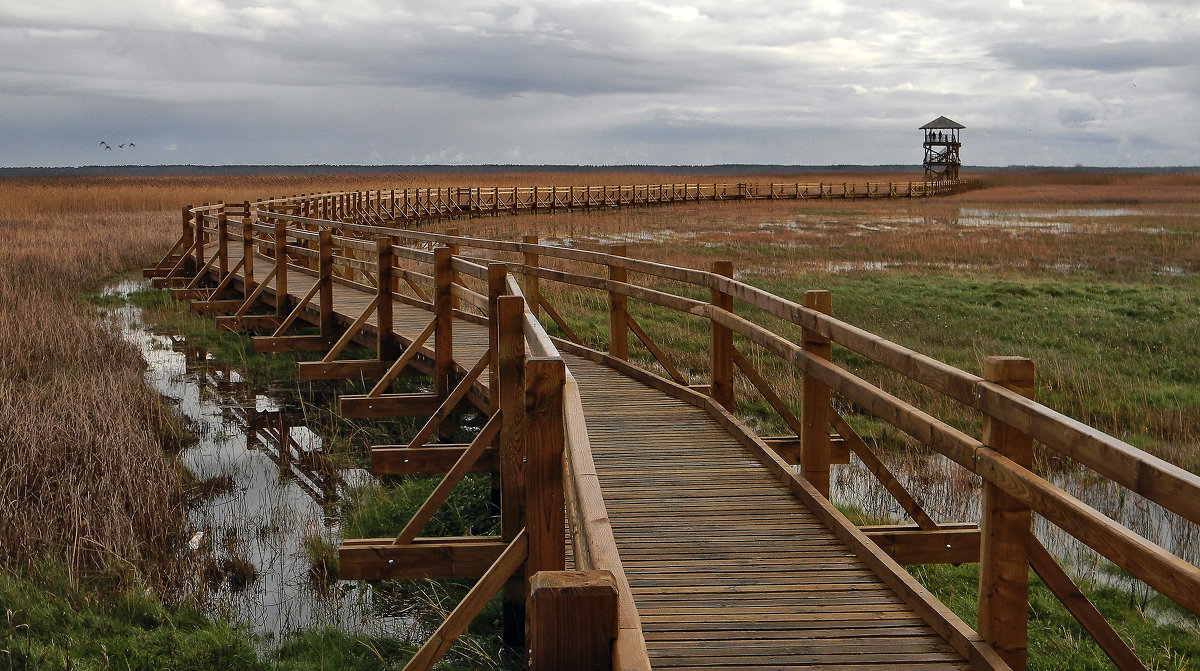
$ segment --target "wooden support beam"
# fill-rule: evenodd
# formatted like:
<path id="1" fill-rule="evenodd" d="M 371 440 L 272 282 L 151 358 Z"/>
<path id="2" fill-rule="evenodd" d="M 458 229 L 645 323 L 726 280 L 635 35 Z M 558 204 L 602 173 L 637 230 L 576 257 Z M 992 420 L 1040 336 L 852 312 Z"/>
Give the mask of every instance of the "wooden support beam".
<path id="1" fill-rule="evenodd" d="M 418 448 L 396 445 L 378 445 L 371 448 L 372 471 L 376 476 L 389 475 L 430 474 L 447 473 L 467 449 L 467 445 L 455 445 L 440 444 Z M 472 472 L 494 473 L 499 471 L 499 447 L 489 447 L 484 449 L 468 471 Z"/>
<path id="2" fill-rule="evenodd" d="M 613 670 L 613 647 L 618 633 L 618 594 L 615 577 L 608 571 L 539 571 L 530 580 L 528 670 L 533 671 L 555 671 L 563 669 Z"/>
<path id="3" fill-rule="evenodd" d="M 918 525 L 922 530 L 935 530 L 939 527 L 910 493 L 903 486 L 886 466 L 846 421 L 843 417 L 831 408 L 832 425 L 849 449 L 854 452 L 868 469 Z"/>
<path id="4" fill-rule="evenodd" d="M 830 454 L 830 391 L 828 386 L 809 375 L 805 375 L 802 384 L 802 430 L 800 434 L 802 442 L 802 475 L 824 496 L 828 499 L 830 486 L 829 478 Z M 802 345 L 804 350 L 819 358 L 831 360 L 831 341 L 814 330 L 802 329 Z M 806 291 L 803 300 L 805 306 L 825 314 L 832 314 L 831 294 L 827 291 Z"/>
<path id="5" fill-rule="evenodd" d="M 899 564 L 953 564 L 974 563 L 979 561 L 980 533 L 978 526 L 973 524 L 948 524 L 934 530 L 926 530 L 916 526 L 870 526 L 858 528 Z"/>
<path id="6" fill-rule="evenodd" d="M 540 305 L 544 308 L 553 321 L 563 332 L 571 342 L 578 344 L 583 344 L 581 339 L 547 300 L 544 295 L 540 297 Z"/>
<path id="7" fill-rule="evenodd" d="M 475 578 L 482 575 L 496 560 L 508 545 L 496 539 L 447 540 L 442 538 L 440 542 L 417 542 L 407 545 L 395 545 L 392 538 L 346 540 L 339 549 L 339 578 L 343 580 L 370 580 L 436 578 Z"/>
<path id="8" fill-rule="evenodd" d="M 780 417 L 799 437 L 803 432 L 803 424 L 780 397 L 776 394 L 771 386 L 752 364 L 735 347 L 731 352 L 734 364 L 739 368 L 751 383 L 763 396 Z"/>
<path id="9" fill-rule="evenodd" d="M 446 247 L 439 247 L 434 249 L 434 274 L 435 284 L 434 307 L 436 324 L 435 328 L 434 361 L 434 381 L 435 393 L 440 397 L 446 397 L 452 389 L 454 369 L 453 350 L 453 312 L 451 250 Z"/>
<path id="10" fill-rule="evenodd" d="M 314 335 L 256 336 L 252 338 L 252 349 L 258 353 L 273 353 L 311 351 L 324 351 L 332 345 L 331 339 L 323 335 L 316 334 Z"/>
<path id="11" fill-rule="evenodd" d="M 248 297 L 256 288 L 254 281 L 254 263 L 255 253 L 253 224 L 248 201 L 246 207 L 246 215 L 243 219 L 242 226 L 243 248 L 243 275 L 244 279 L 243 288 L 243 296 Z"/>
<path id="12" fill-rule="evenodd" d="M 490 362 L 491 356 L 490 351 L 482 356 L 471 369 L 458 383 L 450 393 L 445 396 L 433 395 L 442 401 L 423 426 L 411 440 L 409 446 L 414 448 L 421 447 L 432 437 L 434 433 L 453 412 L 458 403 L 465 397 Z"/>
<path id="13" fill-rule="evenodd" d="M 1147 671 L 1145 667 L 1125 642 L 1090 601 L 1075 584 L 1053 557 L 1036 538 L 1030 537 L 1028 544 L 1030 564 L 1050 589 L 1109 657 L 1120 671 Z"/>
<path id="14" fill-rule="evenodd" d="M 437 325 L 436 317 L 423 330 L 408 346 L 397 360 L 389 365 L 387 369 L 366 396 L 376 397 L 381 396 L 397 377 L 405 374 L 411 362 L 421 350 L 422 346 L 432 334 Z"/>
<path id="15" fill-rule="evenodd" d="M 242 330 L 276 329 L 282 320 L 277 315 L 248 315 L 238 316 L 218 316 L 216 319 L 217 327 L 233 331 Z"/>
<path id="16" fill-rule="evenodd" d="M 610 291 L 608 295 L 609 329 L 609 346 L 608 350 L 611 355 L 622 360 L 628 360 L 628 321 L 627 317 L 628 299 L 626 295 Z M 609 280 L 624 283 L 628 282 L 628 274 L 626 268 L 609 265 L 608 270 Z M 626 256 L 627 248 L 624 244 L 608 246 L 607 253 L 616 256 Z"/>
<path id="17" fill-rule="evenodd" d="M 499 438 L 501 497 L 501 538 L 507 540 L 515 538 L 524 526 L 526 446 L 523 438 L 526 420 L 525 338 L 523 328 L 525 302 L 520 296 L 499 296 L 497 300 L 497 378 L 493 386 L 495 402 L 503 421 Z M 525 582 L 523 576 L 518 576 L 504 586 L 502 618 L 504 640 L 510 645 L 521 646 L 524 640 L 524 626 Z"/>
<path id="18" fill-rule="evenodd" d="M 799 436 L 777 436 L 773 437 L 763 437 L 762 440 L 788 463 L 794 465 L 802 463 L 800 459 L 802 443 Z M 850 450 L 845 440 L 839 436 L 831 436 L 830 443 L 830 464 L 849 464 Z"/>
<path id="19" fill-rule="evenodd" d="M 383 375 L 389 367 L 389 362 L 370 359 L 368 360 L 341 360 L 329 362 L 320 361 L 298 362 L 298 371 L 299 379 L 303 381 L 355 379 L 376 379 Z"/>
<path id="20" fill-rule="evenodd" d="M 412 393 L 410 394 L 387 394 L 379 396 L 353 395 L 344 395 L 339 398 L 339 412 L 345 418 L 379 418 L 409 416 L 428 416 L 436 412 L 441 408 L 443 401 L 434 393 Z"/>
<path id="21" fill-rule="evenodd" d="M 626 323 L 629 329 L 675 382 L 683 386 L 688 386 L 688 381 L 671 362 L 666 354 L 640 326 L 631 314 L 625 313 Z"/>
<path id="22" fill-rule="evenodd" d="M 712 381 L 711 396 L 719 405 L 734 413 L 736 409 L 733 378 L 734 366 L 732 354 L 734 347 L 732 330 L 726 326 L 710 320 L 711 340 L 711 361 Z M 711 292 L 711 303 L 713 307 L 732 313 L 734 308 L 733 297 L 714 288 Z M 712 273 L 726 277 L 733 278 L 733 266 L 731 261 L 722 260 L 712 263 Z"/>
<path id="23" fill-rule="evenodd" d="M 527 536 L 523 531 L 510 543 L 438 629 L 409 662 L 405 667 L 406 671 L 428 671 L 444 654 L 500 588 L 520 567 L 525 561 L 528 549 Z"/>
<path id="24" fill-rule="evenodd" d="M 523 290 L 530 311 L 536 319 L 540 319 L 541 294 L 540 289 L 540 279 L 535 275 L 525 274 Z M 535 252 L 523 252 L 523 265 L 535 269 L 539 268 L 540 260 L 539 254 Z M 539 239 L 537 235 L 523 235 L 522 243 L 537 245 Z"/>
<path id="25" fill-rule="evenodd" d="M 982 496 L 978 632 L 1015 671 L 1024 671 L 1027 661 L 1027 626 L 1029 558 L 1029 542 L 1031 531 L 1031 509 L 985 479 Z M 1001 385 L 1027 398 L 1033 398 L 1035 385 L 1035 367 L 1031 360 L 1018 357 L 987 357 L 984 364 L 984 379 Z M 985 414 L 984 420 L 983 443 L 1027 470 L 1032 467 L 1033 439 Z"/>
<path id="26" fill-rule="evenodd" d="M 284 221 L 276 221 L 274 235 L 275 257 L 275 295 L 277 296 L 276 309 L 279 318 L 285 318 L 288 313 L 289 302 L 285 299 L 288 295 L 287 270 L 287 244 L 286 240 L 287 226 Z"/>
<path id="27" fill-rule="evenodd" d="M 222 299 L 220 300 L 207 300 L 195 301 L 190 304 L 190 311 L 194 314 L 214 314 L 225 313 L 234 311 L 243 304 L 243 299 Z"/>
<path id="28" fill-rule="evenodd" d="M 332 340 L 336 338 L 335 333 L 335 321 L 333 301 L 333 257 L 332 234 L 328 228 L 324 228 L 319 233 L 318 246 L 318 278 L 316 287 L 320 294 L 319 298 L 320 316 L 318 323 L 321 335 Z"/>
<path id="29" fill-rule="evenodd" d="M 348 346 L 353 339 L 358 334 L 378 305 L 380 298 L 377 294 L 368 306 L 356 319 L 354 323 L 343 332 L 341 336 L 323 358 L 322 362 L 328 363 L 337 360 L 337 356 Z"/>
<path id="30" fill-rule="evenodd" d="M 457 459 L 443 478 L 409 520 L 394 541 L 398 545 L 410 544 L 432 518 L 440 506 L 449 497 L 453 490 L 467 473 L 471 470 L 478 458 L 497 436 L 501 424 L 499 415 L 493 415 L 466 449 L 462 451 Z M 410 448 L 413 452 L 419 450 Z"/>
<path id="31" fill-rule="evenodd" d="M 391 239 L 385 236 L 377 238 L 377 289 L 379 302 L 377 309 L 376 332 L 376 342 L 377 358 L 381 360 L 389 359 L 393 354 L 394 318 L 393 320 L 394 262 Z"/>

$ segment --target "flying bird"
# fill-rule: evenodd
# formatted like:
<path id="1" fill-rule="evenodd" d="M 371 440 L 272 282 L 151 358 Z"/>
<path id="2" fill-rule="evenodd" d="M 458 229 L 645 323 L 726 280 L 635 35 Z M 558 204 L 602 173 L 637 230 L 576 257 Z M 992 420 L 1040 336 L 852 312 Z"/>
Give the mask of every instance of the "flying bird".
<path id="1" fill-rule="evenodd" d="M 128 143 L 130 148 L 134 148 L 136 146 L 133 142 L 129 142 L 131 143 Z"/>
<path id="2" fill-rule="evenodd" d="M 104 141 L 100 141 L 100 145 L 106 148 L 110 148 L 108 144 Z"/>

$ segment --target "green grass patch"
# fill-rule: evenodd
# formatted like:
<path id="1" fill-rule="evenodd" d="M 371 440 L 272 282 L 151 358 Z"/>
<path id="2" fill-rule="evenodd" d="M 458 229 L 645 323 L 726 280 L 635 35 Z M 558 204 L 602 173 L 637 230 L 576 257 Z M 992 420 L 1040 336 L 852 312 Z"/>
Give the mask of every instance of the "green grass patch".
<path id="1" fill-rule="evenodd" d="M 1149 669 L 1164 670 L 1200 669 L 1200 619 L 1190 615 L 1179 615 L 1180 625 L 1163 625 L 1153 620 L 1126 591 L 1085 585 L 1080 588 Z M 1031 575 L 1029 606 L 1029 668 L 1034 671 L 1077 671 L 1106 670 L 1114 668 L 1104 653 L 1040 579 Z M 956 565 L 919 565 L 906 567 L 914 576 L 971 627 L 977 625 L 978 588 L 978 564 Z"/>

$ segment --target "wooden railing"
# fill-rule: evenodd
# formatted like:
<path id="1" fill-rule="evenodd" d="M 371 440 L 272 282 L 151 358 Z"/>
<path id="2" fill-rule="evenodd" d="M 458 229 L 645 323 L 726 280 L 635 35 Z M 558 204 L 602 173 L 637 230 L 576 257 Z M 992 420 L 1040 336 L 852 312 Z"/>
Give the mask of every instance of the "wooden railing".
<path id="1" fill-rule="evenodd" d="M 603 252 L 541 245 L 530 235 L 519 242 L 449 235 L 343 221 L 327 221 L 286 211 L 319 211 L 335 198 L 323 194 L 293 201 L 247 204 L 236 210 L 215 206 L 185 210 L 182 237 L 170 255 L 148 273 L 203 299 L 194 309 L 232 311 L 230 326 L 272 326 L 277 330 L 262 347 L 327 346 L 339 333 L 320 316 L 321 334 L 306 341 L 278 340 L 302 306 L 247 320 L 256 297 L 251 262 L 243 263 L 246 279 L 236 306 L 220 297 L 234 285 L 225 250 L 240 240 L 246 250 L 278 259 L 275 281 L 286 287 L 286 272 L 301 272 L 378 294 L 368 313 L 398 301 L 426 306 L 436 313 L 423 338 L 449 331 L 450 316 L 503 325 L 517 320 L 516 297 L 522 295 L 521 342 L 532 361 L 555 357 L 562 350 L 599 359 L 705 408 L 748 446 L 769 453 L 766 461 L 871 568 L 923 613 L 944 623 L 938 630 L 965 656 L 980 654 L 958 620 L 947 620 L 910 579 L 898 576 L 898 562 L 980 562 L 979 636 L 1013 668 L 1025 667 L 1028 570 L 1031 566 L 1121 669 L 1144 667 L 1031 532 L 1030 518 L 1035 513 L 1194 614 L 1200 614 L 1200 569 L 1074 498 L 1032 471 L 1033 440 L 1194 524 L 1200 524 L 1200 477 L 1034 401 L 1034 363 L 1022 358 L 990 357 L 981 376 L 965 372 L 835 318 L 829 293 L 810 290 L 799 304 L 732 278 L 732 265 L 722 261 L 709 272 L 629 258 L 620 247 Z M 619 600 L 621 631 L 616 648 L 621 669 L 645 664 L 645 649 L 599 495 L 577 393 L 567 373 L 563 373 L 560 432 L 566 449 L 564 488 L 577 567 L 609 571 Z M 876 416 L 984 480 L 983 509 L 979 525 L 936 523 L 833 406 L 834 394 L 863 412 Z M 856 529 L 828 503 L 830 465 L 856 454 L 910 515 L 916 524 Z M 357 336 L 365 318 L 347 326 L 330 355 L 302 375 L 341 377 L 349 372 L 383 377 L 364 403 L 388 402 L 382 388 L 401 368 L 419 363 L 437 378 L 477 380 L 483 368 L 455 371 L 449 343 L 440 339 L 432 349 L 432 364 L 419 362 L 420 342 L 410 342 L 398 361 L 386 349 L 390 325 L 379 317 L 378 362 L 337 362 L 337 345 Z M 977 438 L 833 362 L 831 350 L 841 346 L 980 414 L 983 432 Z M 710 371 L 681 370 L 629 310 L 630 300 L 707 321 L 711 332 Z M 606 355 L 585 346 L 546 295 L 547 282 L 569 291 L 598 291 L 608 299 L 609 332 Z M 736 372 L 771 405 L 795 435 L 759 438 L 734 419 Z M 769 356 L 801 372 L 804 384 L 798 411 L 752 362 Z M 429 398 L 403 398 L 410 412 L 441 413 L 466 395 L 447 381 Z M 505 357 L 493 358 L 493 395 L 477 402 L 504 416 Z M 215 291 L 200 291 L 202 268 L 221 268 Z M 630 363 L 629 332 L 645 346 L 647 356 Z M 540 312 L 567 337 L 551 340 L 541 328 Z M 215 242 L 216 256 L 206 260 L 199 241 Z M 424 463 L 448 469 L 458 464 L 428 456 Z M 516 347 L 511 324 L 492 333 L 510 333 L 507 347 Z M 799 344 L 781 333 L 800 328 Z M 228 222 L 230 211 L 244 221 Z"/>
<path id="2" fill-rule="evenodd" d="M 709 201 L 883 198 L 917 198 L 947 195 L 981 187 L 979 180 L 942 180 L 897 182 L 764 183 L 750 182 L 583 186 L 433 187 L 324 193 L 258 200 L 254 205 L 274 211 L 318 219 L 355 223 L 408 224 L 431 219 L 505 214 L 544 213 L 569 210 Z"/>

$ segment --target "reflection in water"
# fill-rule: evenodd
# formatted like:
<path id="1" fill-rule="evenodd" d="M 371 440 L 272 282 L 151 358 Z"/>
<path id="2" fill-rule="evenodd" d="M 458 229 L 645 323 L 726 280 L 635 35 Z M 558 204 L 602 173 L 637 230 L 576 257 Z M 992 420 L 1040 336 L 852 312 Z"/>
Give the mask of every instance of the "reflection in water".
<path id="1" fill-rule="evenodd" d="M 127 340 L 139 348 L 148 365 L 145 376 L 149 385 L 174 402 L 200 440 L 179 455 L 180 462 L 194 475 L 196 488 L 207 493 L 188 512 L 190 548 L 198 554 L 196 586 L 215 614 L 249 626 L 254 632 L 277 637 L 303 629 L 329 625 L 350 631 L 407 634 L 411 620 L 380 616 L 372 610 L 370 589 L 351 582 L 329 584 L 314 574 L 307 546 L 315 544 L 335 548 L 341 541 L 337 503 L 347 487 L 370 482 L 371 475 L 362 469 L 339 467 L 324 450 L 324 440 L 305 425 L 304 417 L 275 399 L 270 390 L 253 387 L 235 369 L 215 362 L 210 354 L 177 337 L 155 334 L 143 323 L 141 308 L 127 305 L 108 312 Z M 148 288 L 147 281 L 123 281 L 108 289 L 109 294 L 124 296 Z"/>

